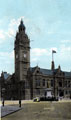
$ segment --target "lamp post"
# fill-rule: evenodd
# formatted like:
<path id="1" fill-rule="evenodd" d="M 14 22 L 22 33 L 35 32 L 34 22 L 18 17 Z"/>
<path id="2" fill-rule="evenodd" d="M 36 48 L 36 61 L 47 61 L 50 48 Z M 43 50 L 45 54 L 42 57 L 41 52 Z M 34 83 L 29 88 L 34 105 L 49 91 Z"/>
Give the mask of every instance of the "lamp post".
<path id="1" fill-rule="evenodd" d="M 4 108 L 5 95 L 5 88 L 2 88 L 2 95 L 3 99 L 2 104 Z"/>
<path id="2" fill-rule="evenodd" d="M 19 107 L 21 107 L 21 81 L 19 84 Z"/>

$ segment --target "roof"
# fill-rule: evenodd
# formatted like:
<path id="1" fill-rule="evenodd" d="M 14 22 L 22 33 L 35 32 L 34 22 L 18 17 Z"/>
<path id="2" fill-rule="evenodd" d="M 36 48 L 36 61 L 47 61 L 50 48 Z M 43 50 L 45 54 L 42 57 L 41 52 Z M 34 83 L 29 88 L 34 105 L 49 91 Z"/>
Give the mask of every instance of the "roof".
<path id="1" fill-rule="evenodd" d="M 71 77 L 71 72 L 64 72 L 66 77 Z"/>
<path id="2" fill-rule="evenodd" d="M 40 72 L 41 72 L 46 75 L 52 75 L 53 73 L 53 71 L 48 69 L 44 69 L 40 68 Z"/>
<path id="3" fill-rule="evenodd" d="M 4 79 L 7 79 L 8 78 L 10 74 L 9 74 L 6 72 L 2 73 L 4 74 Z"/>
<path id="4" fill-rule="evenodd" d="M 47 75 L 52 75 L 53 73 L 53 71 L 49 69 L 46 69 L 40 68 L 40 71 L 42 74 Z M 33 73 L 37 67 L 39 68 L 37 65 L 36 67 L 30 68 L 30 71 Z"/>
<path id="5" fill-rule="evenodd" d="M 53 70 L 50 69 L 46 69 L 40 68 L 40 72 L 45 75 L 53 75 Z M 61 71 L 65 73 L 65 77 L 71 77 L 71 72 Z M 39 68 L 37 65 L 36 67 L 30 68 L 30 71 L 33 73 L 37 67 Z M 54 72 L 56 73 L 58 69 L 55 69 Z"/>
<path id="6" fill-rule="evenodd" d="M 31 67 L 30 70 L 32 72 L 34 72 L 36 68 L 37 67 Z"/>

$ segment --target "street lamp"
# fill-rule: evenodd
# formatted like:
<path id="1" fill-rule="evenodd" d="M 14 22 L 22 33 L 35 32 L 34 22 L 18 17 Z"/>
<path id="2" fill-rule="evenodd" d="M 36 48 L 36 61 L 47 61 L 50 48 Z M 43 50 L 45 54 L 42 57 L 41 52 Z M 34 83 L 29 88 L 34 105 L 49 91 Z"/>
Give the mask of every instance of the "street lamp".
<path id="1" fill-rule="evenodd" d="M 21 107 L 21 81 L 19 84 L 19 107 Z"/>
<path id="2" fill-rule="evenodd" d="M 2 104 L 4 108 L 4 104 L 5 96 L 5 88 L 2 88 L 2 95 L 3 99 Z"/>

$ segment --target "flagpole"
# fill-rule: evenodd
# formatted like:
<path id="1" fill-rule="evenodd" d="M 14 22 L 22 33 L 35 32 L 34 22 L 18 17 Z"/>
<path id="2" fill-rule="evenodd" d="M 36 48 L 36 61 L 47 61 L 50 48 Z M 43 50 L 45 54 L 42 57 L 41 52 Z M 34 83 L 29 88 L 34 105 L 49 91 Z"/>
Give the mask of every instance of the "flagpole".
<path id="1" fill-rule="evenodd" d="M 53 60 L 53 49 L 52 51 L 52 62 Z"/>
<path id="2" fill-rule="evenodd" d="M 52 62 L 53 60 L 53 53 L 57 53 L 56 52 L 55 50 L 52 50 Z"/>

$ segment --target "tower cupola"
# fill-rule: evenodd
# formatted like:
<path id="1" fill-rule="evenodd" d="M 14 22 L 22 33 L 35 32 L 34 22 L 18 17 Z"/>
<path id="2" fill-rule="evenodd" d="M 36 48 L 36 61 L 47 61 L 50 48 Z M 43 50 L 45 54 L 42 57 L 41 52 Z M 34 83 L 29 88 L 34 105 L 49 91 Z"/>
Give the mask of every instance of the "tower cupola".
<path id="1" fill-rule="evenodd" d="M 23 22 L 22 18 L 19 26 L 19 32 L 24 31 L 25 31 L 25 27 L 23 23 Z"/>

